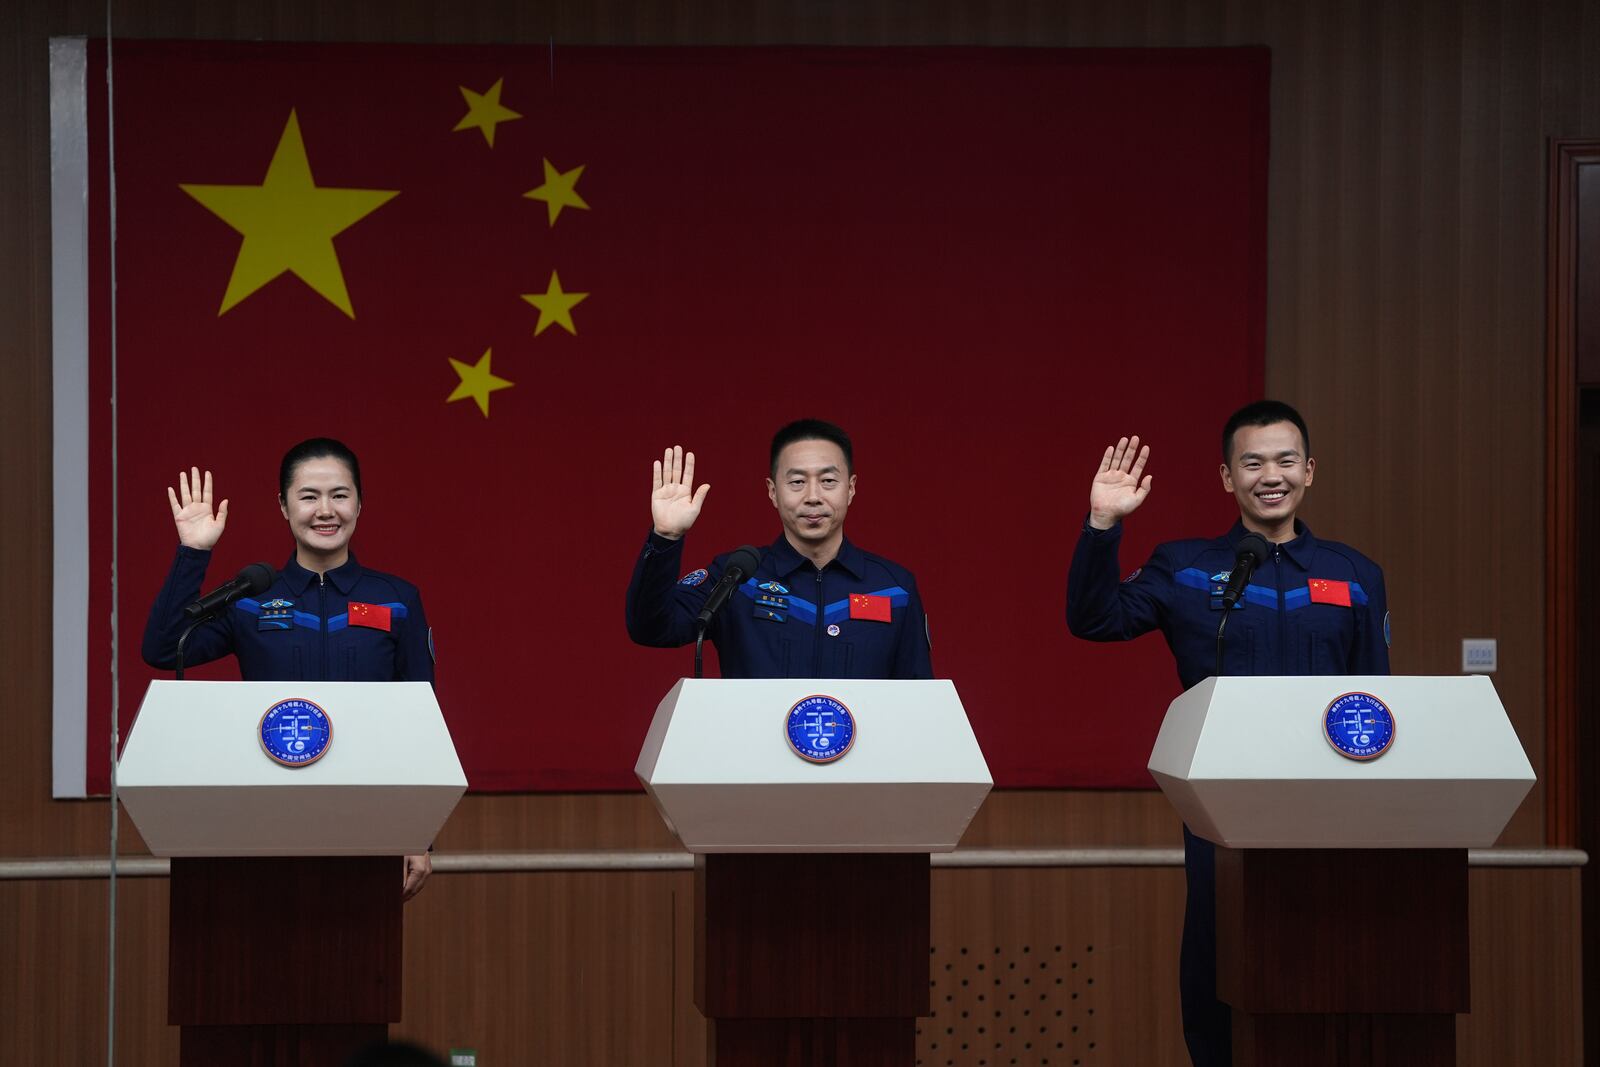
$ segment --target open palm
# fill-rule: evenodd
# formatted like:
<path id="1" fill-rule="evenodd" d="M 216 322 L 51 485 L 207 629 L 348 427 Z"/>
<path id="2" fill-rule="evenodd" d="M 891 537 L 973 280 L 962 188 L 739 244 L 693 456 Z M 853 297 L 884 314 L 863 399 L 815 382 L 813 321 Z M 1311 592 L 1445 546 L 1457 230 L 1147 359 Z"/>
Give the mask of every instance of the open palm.
<path id="1" fill-rule="evenodd" d="M 655 532 L 661 536 L 678 540 L 690 529 L 698 517 L 710 486 L 704 483 L 695 490 L 693 483 L 695 457 L 692 452 L 685 453 L 679 445 L 665 450 L 662 459 L 654 462 L 651 502 L 652 518 Z"/>
<path id="2" fill-rule="evenodd" d="M 204 473 L 203 480 L 199 468 L 192 468 L 189 474 L 180 471 L 177 492 L 170 486 L 167 491 L 180 544 L 197 550 L 210 550 L 217 544 L 224 530 L 228 509 L 228 501 L 224 498 L 213 514 L 212 474 L 209 470 Z"/>
<path id="3" fill-rule="evenodd" d="M 1138 436 L 1120 438 L 1116 445 L 1107 447 L 1096 475 L 1091 484 L 1090 505 L 1090 522 L 1098 528 L 1108 529 L 1138 508 L 1149 494 L 1153 477 L 1143 473 L 1150 451 L 1148 444 L 1141 449 Z"/>

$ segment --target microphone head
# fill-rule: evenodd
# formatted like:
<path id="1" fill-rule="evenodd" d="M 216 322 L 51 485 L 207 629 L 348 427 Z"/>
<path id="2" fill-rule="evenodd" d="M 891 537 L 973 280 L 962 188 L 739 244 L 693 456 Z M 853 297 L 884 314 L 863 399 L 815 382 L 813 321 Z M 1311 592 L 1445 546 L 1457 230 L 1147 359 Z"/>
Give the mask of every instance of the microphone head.
<path id="1" fill-rule="evenodd" d="M 746 577 L 754 573 L 759 566 L 761 558 L 760 552 L 752 546 L 745 545 L 735 549 L 729 556 L 724 566 L 725 571 L 736 568 Z"/>
<path id="2" fill-rule="evenodd" d="M 259 562 L 245 566 L 238 574 L 238 579 L 247 583 L 248 595 L 254 596 L 264 592 L 272 585 L 276 577 L 276 572 L 271 566 L 265 563 Z"/>
<path id="3" fill-rule="evenodd" d="M 1254 532 L 1249 532 L 1236 543 L 1236 559 L 1247 555 L 1251 557 L 1253 568 L 1258 567 L 1264 562 L 1271 550 L 1270 546 L 1263 536 Z"/>

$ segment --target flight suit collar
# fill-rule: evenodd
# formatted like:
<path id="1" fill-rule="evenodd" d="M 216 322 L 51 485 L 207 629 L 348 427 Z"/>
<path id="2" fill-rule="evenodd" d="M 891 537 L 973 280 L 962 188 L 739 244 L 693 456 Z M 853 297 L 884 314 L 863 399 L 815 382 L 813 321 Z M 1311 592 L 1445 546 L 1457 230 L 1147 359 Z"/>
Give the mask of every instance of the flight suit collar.
<path id="1" fill-rule="evenodd" d="M 1295 537 L 1289 541 L 1274 546 L 1297 567 L 1304 571 L 1309 571 L 1316 551 L 1316 539 L 1309 527 L 1297 518 L 1294 523 Z M 1222 539 L 1230 551 L 1247 532 L 1241 521 L 1236 521 L 1231 529 Z"/>
<path id="2" fill-rule="evenodd" d="M 775 575 L 781 578 L 790 576 L 803 565 L 809 563 L 809 559 L 798 552 L 783 534 L 767 549 L 767 558 L 771 561 Z M 830 565 L 837 565 L 858 580 L 864 576 L 864 553 L 846 538 L 842 542 L 838 553 Z"/>
<path id="3" fill-rule="evenodd" d="M 292 554 L 279 574 L 297 598 L 303 596 L 310 585 L 317 581 L 317 573 L 301 566 Z M 345 564 L 326 573 L 326 578 L 343 595 L 349 597 L 362 573 L 362 569 L 352 551 Z"/>

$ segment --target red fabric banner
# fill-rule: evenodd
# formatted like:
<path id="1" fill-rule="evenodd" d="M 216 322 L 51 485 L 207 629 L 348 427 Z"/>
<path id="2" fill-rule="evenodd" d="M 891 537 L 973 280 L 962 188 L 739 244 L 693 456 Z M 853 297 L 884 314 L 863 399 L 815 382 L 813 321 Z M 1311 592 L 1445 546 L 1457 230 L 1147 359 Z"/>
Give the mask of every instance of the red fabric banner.
<path id="1" fill-rule="evenodd" d="M 291 443 L 316 434 L 343 438 L 363 459 L 364 506 L 353 548 L 362 563 L 417 583 L 436 636 L 438 693 L 474 790 L 633 789 L 632 765 L 653 709 L 691 654 L 632 647 L 623 629 L 622 592 L 647 530 L 650 462 L 672 443 L 693 448 L 712 491 L 687 545 L 686 570 L 739 543 L 766 543 L 780 528 L 762 485 L 772 430 L 800 415 L 832 419 L 855 433 L 859 481 L 848 536 L 914 570 L 929 614 L 936 673 L 954 679 L 1000 786 L 1145 786 L 1148 748 L 1178 681 L 1159 636 L 1112 648 L 1071 639 L 1063 620 L 1064 576 L 1102 449 L 1134 431 L 1153 445 L 1154 494 L 1128 527 L 1122 568 L 1137 567 L 1157 540 L 1224 531 L 1233 511 L 1216 475 L 1220 420 L 1262 388 L 1268 61 L 1266 50 L 570 49 L 124 41 L 116 45 L 118 603 L 111 603 L 111 461 L 105 81 L 90 74 L 92 218 L 90 736 L 104 736 L 112 607 L 120 614 L 121 707 L 130 720 L 149 678 L 136 639 L 176 544 L 164 488 L 193 463 L 209 469 L 232 510 L 207 585 L 260 558 L 281 564 L 293 548 L 275 500 L 278 458 Z M 90 751 L 89 786 L 105 790 L 103 760 Z M 196 677 L 236 677 L 229 661 L 193 672 Z"/>

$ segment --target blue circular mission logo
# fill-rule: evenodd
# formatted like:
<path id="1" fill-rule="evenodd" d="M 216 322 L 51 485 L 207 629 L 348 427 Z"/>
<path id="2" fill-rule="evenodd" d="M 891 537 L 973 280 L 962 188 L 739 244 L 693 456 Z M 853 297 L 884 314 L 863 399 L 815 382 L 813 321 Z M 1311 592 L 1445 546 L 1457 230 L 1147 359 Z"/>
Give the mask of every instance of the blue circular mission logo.
<path id="1" fill-rule="evenodd" d="M 291 698 L 276 703 L 264 713 L 258 726 L 259 739 L 265 753 L 279 764 L 291 767 L 307 766 L 323 756 L 331 745 L 332 725 L 327 712 L 312 701 L 300 698 Z"/>
<path id="2" fill-rule="evenodd" d="M 786 721 L 786 737 L 791 747 L 801 758 L 814 763 L 830 763 L 845 755 L 855 740 L 855 723 L 852 713 L 842 702 L 830 696 L 813 694 L 796 703 L 789 711 Z"/>
<path id="3" fill-rule="evenodd" d="M 1334 749 L 1347 758 L 1360 761 L 1375 759 L 1383 754 L 1392 744 L 1395 734 L 1394 718 L 1389 708 L 1375 696 L 1361 691 L 1340 695 L 1329 704 L 1324 717 L 1325 736 Z"/>

